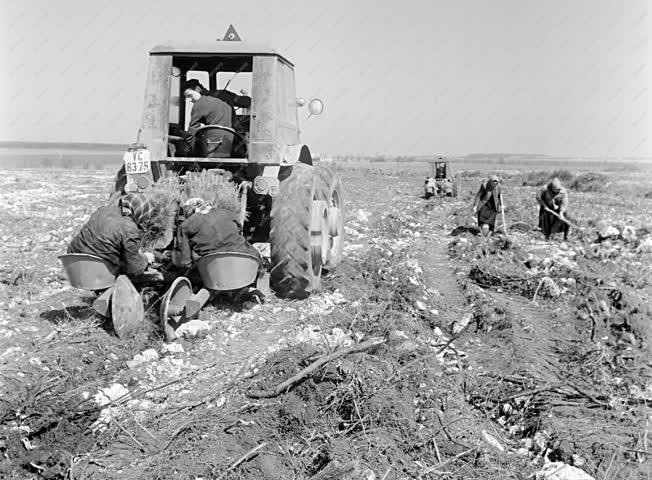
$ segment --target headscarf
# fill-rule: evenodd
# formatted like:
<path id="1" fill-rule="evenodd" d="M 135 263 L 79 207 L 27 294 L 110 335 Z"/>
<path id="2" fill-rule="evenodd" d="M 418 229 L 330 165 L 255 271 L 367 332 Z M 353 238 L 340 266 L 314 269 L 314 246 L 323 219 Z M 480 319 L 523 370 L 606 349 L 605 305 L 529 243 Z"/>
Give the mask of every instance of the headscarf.
<path id="1" fill-rule="evenodd" d="M 146 196 L 140 193 L 128 193 L 120 199 L 119 204 L 123 216 L 130 216 L 138 226 L 146 219 L 152 215 L 154 211 L 154 206 Z"/>
<path id="2" fill-rule="evenodd" d="M 562 185 L 560 180 L 556 177 L 554 177 L 550 182 L 548 187 L 551 192 L 556 194 L 560 192 L 562 189 Z"/>
<path id="3" fill-rule="evenodd" d="M 188 200 L 183 204 L 183 210 L 186 216 L 188 217 L 194 213 L 203 214 L 207 214 L 213 207 L 212 203 L 206 201 L 200 198 L 196 197 Z"/>
<path id="4" fill-rule="evenodd" d="M 492 190 L 498 185 L 499 181 L 499 177 L 496 175 L 490 175 L 488 178 L 486 185 L 487 186 L 487 190 L 491 191 Z"/>

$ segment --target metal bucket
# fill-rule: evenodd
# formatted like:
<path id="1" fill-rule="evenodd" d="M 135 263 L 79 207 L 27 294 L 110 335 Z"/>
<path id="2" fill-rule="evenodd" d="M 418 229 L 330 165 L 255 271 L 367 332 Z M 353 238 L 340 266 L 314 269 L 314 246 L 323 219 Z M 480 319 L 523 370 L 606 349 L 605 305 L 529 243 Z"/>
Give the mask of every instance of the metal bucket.
<path id="1" fill-rule="evenodd" d="M 200 258 L 197 263 L 200 276 L 204 287 L 208 289 L 222 291 L 239 289 L 251 284 L 256 280 L 258 270 L 260 263 L 259 259 L 255 256 L 248 254 L 236 252 L 219 252 L 206 255 Z"/>
<path id="2" fill-rule="evenodd" d="M 58 257 L 61 261 L 70 283 L 73 287 L 88 290 L 102 290 L 110 287 L 115 283 L 116 275 L 113 271 L 114 267 L 109 263 L 101 258 L 93 255 L 87 254 L 76 253 L 62 255 Z"/>

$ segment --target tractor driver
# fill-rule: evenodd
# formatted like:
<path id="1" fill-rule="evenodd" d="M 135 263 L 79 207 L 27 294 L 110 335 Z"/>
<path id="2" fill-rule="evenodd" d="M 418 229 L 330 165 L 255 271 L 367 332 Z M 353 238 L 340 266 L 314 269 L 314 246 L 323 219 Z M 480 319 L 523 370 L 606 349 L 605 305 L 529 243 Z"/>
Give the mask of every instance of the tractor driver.
<path id="1" fill-rule="evenodd" d="M 213 157 L 230 157 L 234 134 L 226 130 L 216 129 L 209 129 L 198 133 L 199 127 L 209 125 L 218 125 L 224 127 L 232 128 L 232 107 L 225 102 L 210 95 L 198 80 L 192 79 L 183 84 L 184 96 L 193 102 L 187 140 L 195 154 L 200 151 L 200 156 Z M 199 137 L 200 142 L 205 142 L 205 145 L 200 146 L 197 141 Z"/>

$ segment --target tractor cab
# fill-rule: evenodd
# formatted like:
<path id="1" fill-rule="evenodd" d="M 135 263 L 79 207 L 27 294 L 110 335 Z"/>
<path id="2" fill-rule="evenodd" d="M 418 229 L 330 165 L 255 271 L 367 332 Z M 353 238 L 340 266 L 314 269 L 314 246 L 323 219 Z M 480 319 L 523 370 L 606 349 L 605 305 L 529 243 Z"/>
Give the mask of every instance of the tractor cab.
<path id="1" fill-rule="evenodd" d="M 447 168 L 448 166 L 446 162 L 434 162 L 433 167 L 433 174 L 435 179 L 446 179 L 447 177 Z"/>
<path id="2" fill-rule="evenodd" d="M 251 111 L 252 57 L 209 57 L 202 59 L 185 56 L 173 56 L 169 95 L 170 99 L 170 106 L 168 122 L 168 148 L 167 157 L 234 158 L 247 158 L 247 151 L 251 122 Z M 189 80 L 195 80 L 207 90 L 202 94 L 217 98 L 226 103 L 231 110 L 231 122 L 227 125 L 207 125 L 200 127 L 192 144 L 187 141 L 191 113 L 194 104 L 184 96 L 184 85 Z M 211 132 L 221 135 L 223 131 L 230 133 L 233 137 L 230 150 L 216 152 L 211 147 Z"/>
<path id="3" fill-rule="evenodd" d="M 165 158 L 168 163 L 175 162 L 177 158 L 220 158 L 222 162 L 245 159 L 260 160 L 271 142 L 281 142 L 288 145 L 299 144 L 299 135 L 293 65 L 282 56 L 269 48 L 236 42 L 219 42 L 209 48 L 198 46 L 155 47 L 150 54 L 150 65 L 161 63 L 170 64 L 167 93 L 169 105 L 167 118 L 168 134 L 167 152 Z M 196 80 L 208 91 L 204 93 L 227 103 L 232 112 L 230 125 L 203 125 L 195 132 L 193 144 L 186 143 L 192 109 L 194 104 L 184 96 L 184 86 L 188 80 Z M 231 149 L 214 151 L 211 137 L 219 138 L 224 131 L 230 133 L 233 139 Z"/>
<path id="4" fill-rule="evenodd" d="M 125 170 L 123 191 L 144 191 L 167 170 L 182 172 L 189 169 L 222 168 L 233 171 L 242 170 L 243 165 L 256 165 L 261 168 L 250 168 L 248 175 L 252 181 L 258 176 L 270 177 L 266 181 L 259 181 L 258 185 L 279 185 L 271 177 L 277 177 L 278 170 L 262 171 L 265 166 L 276 167 L 301 162 L 311 165 L 312 159 L 308 147 L 301 144 L 298 121 L 298 108 L 306 103 L 295 95 L 294 65 L 283 55 L 270 47 L 235 41 L 219 41 L 209 44 L 180 44 L 154 46 L 150 53 L 142 121 L 137 142 L 131 146 L 124 156 Z M 206 90 L 205 94 L 226 102 L 233 113 L 230 125 L 203 125 L 188 132 L 193 103 L 184 97 L 184 85 L 191 79 L 197 80 Z M 308 106 L 311 116 L 321 113 L 324 104 L 315 98 Z M 221 137 L 229 137 L 229 148 L 220 148 Z"/>

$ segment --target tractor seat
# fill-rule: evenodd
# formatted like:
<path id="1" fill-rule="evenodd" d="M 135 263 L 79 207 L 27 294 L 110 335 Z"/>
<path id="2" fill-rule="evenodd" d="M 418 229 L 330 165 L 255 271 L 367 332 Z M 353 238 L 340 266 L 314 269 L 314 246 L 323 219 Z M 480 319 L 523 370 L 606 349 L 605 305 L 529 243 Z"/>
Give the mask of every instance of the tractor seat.
<path id="1" fill-rule="evenodd" d="M 206 125 L 199 128 L 195 133 L 195 155 L 199 157 L 208 158 L 227 158 L 231 156 L 231 153 L 235 131 L 231 128 L 217 125 Z"/>
<path id="2" fill-rule="evenodd" d="M 237 252 L 215 252 L 203 256 L 197 262 L 198 270 L 204 287 L 211 290 L 224 291 L 240 289 L 249 285 L 256 281 L 257 274 L 260 263 L 258 258 L 249 254 Z"/>
<path id="3" fill-rule="evenodd" d="M 100 290 L 108 288 L 112 286 L 117 276 L 114 266 L 100 257 L 94 255 L 79 253 L 72 253 L 59 256 L 70 283 L 73 287 L 88 290 Z"/>

